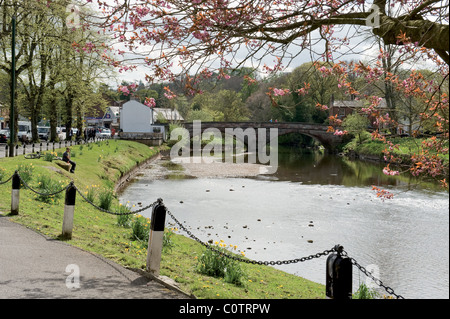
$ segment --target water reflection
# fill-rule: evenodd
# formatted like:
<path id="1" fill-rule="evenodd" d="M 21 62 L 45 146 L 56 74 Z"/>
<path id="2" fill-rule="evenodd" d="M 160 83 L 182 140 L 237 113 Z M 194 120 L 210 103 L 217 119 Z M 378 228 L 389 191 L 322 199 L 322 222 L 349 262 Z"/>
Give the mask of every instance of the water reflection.
<path id="1" fill-rule="evenodd" d="M 278 171 L 273 176 L 276 180 L 285 181 L 300 182 L 306 184 L 333 185 L 341 185 L 350 187 L 365 186 L 393 186 L 402 188 L 402 190 L 414 189 L 419 188 L 437 191 L 441 191 L 440 186 L 432 182 L 423 182 L 412 176 L 407 172 L 399 176 L 389 176 L 382 174 L 385 163 L 379 163 L 356 160 L 351 160 L 345 157 L 326 154 L 319 152 L 305 152 L 285 150 L 279 153 L 279 164 Z"/>

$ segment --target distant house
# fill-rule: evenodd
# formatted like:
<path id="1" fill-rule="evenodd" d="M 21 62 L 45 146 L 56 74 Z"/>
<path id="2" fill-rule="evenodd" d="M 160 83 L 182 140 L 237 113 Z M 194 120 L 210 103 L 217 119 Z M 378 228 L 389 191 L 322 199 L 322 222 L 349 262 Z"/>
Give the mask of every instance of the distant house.
<path id="1" fill-rule="evenodd" d="M 343 120 L 349 115 L 356 111 L 360 111 L 362 108 L 366 106 L 362 100 L 336 100 L 336 101 L 332 98 L 330 102 L 329 109 L 329 116 L 337 116 L 337 119 Z M 389 111 L 385 99 L 382 99 L 379 104 L 378 107 L 379 110 L 383 111 L 383 115 Z M 370 116 L 368 117 L 372 127 L 374 126 L 375 118 Z"/>
<path id="2" fill-rule="evenodd" d="M 135 100 L 131 100 L 123 104 L 122 109 L 120 113 L 120 129 L 124 132 L 141 132 L 145 133 L 152 132 L 151 125 L 154 124 L 153 115 L 152 109 L 145 105 Z"/>
<path id="3" fill-rule="evenodd" d="M 180 121 L 184 121 L 184 119 L 179 112 L 175 109 L 173 110 L 169 108 L 154 108 L 153 111 L 153 122 L 155 123 L 162 120 L 166 122 L 170 122 L 171 123 Z"/>
<path id="4" fill-rule="evenodd" d="M 149 145 L 160 145 L 166 138 L 166 127 L 162 124 L 155 124 L 154 119 L 154 109 L 147 106 L 135 100 L 131 100 L 123 104 L 120 114 L 120 131 L 119 135 L 121 139 L 134 140 Z"/>
<path id="5" fill-rule="evenodd" d="M 108 106 L 102 118 L 103 126 L 109 128 L 113 128 L 117 129 L 119 128 L 120 118 L 120 107 L 118 106 Z"/>

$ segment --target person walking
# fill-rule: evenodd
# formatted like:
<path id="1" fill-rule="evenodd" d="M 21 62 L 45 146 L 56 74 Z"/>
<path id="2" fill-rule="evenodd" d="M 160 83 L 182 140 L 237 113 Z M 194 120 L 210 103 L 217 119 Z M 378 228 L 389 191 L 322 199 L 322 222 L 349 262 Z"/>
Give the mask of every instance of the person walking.
<path id="1" fill-rule="evenodd" d="M 71 164 L 71 166 L 70 173 L 74 173 L 76 167 L 76 163 L 71 160 L 70 157 L 70 148 L 67 147 L 66 150 L 67 151 L 63 153 L 62 161 L 66 162 L 67 163 Z"/>

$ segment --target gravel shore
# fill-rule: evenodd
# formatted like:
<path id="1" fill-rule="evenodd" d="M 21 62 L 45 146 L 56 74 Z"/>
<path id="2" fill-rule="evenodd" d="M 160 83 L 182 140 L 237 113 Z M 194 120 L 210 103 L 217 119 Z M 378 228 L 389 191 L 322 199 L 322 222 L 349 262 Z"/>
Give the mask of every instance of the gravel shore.
<path id="1" fill-rule="evenodd" d="M 205 162 L 201 162 L 201 158 L 190 157 L 188 163 L 184 163 L 180 161 L 174 161 L 183 167 L 185 174 L 191 176 L 199 178 L 238 177 L 245 177 L 256 176 L 264 173 L 266 169 L 264 165 L 257 164 L 241 163 L 225 163 L 218 160 L 211 161 Z"/>

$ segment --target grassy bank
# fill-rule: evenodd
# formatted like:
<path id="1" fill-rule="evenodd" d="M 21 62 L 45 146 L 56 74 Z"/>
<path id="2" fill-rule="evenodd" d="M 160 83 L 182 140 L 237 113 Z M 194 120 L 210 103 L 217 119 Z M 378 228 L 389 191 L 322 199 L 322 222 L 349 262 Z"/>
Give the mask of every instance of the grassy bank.
<path id="1" fill-rule="evenodd" d="M 387 147 L 385 143 L 377 140 L 372 140 L 371 134 L 366 132 L 366 133 L 362 135 L 362 139 L 361 143 L 356 137 L 343 148 L 344 152 L 354 152 L 359 155 L 368 156 L 371 158 L 381 160 L 379 161 L 384 161 L 384 154 L 383 152 Z M 399 147 L 392 150 L 392 154 L 402 159 L 403 164 L 409 164 L 411 161 L 411 155 L 421 153 L 422 143 L 427 140 L 423 138 L 402 137 L 392 138 L 391 142 Z M 449 158 L 449 154 L 438 154 L 448 168 Z"/>
<path id="2" fill-rule="evenodd" d="M 324 298 L 325 294 L 324 286 L 267 266 L 254 265 L 241 263 L 244 279 L 241 285 L 227 283 L 224 279 L 204 275 L 197 272 L 198 260 L 204 251 L 204 247 L 192 240 L 177 234 L 170 236 L 170 246 L 164 250 L 161 265 L 161 274 L 169 277 L 178 282 L 183 290 L 200 298 L 251 298 L 255 299 L 266 298 Z M 0 159 L 0 177 L 4 180 L 12 175 L 14 171 L 20 168 L 23 172 L 31 171 L 31 179 L 26 183 L 35 189 L 41 190 L 44 182 L 49 185 L 50 178 L 59 190 L 71 181 L 87 196 L 92 196 L 94 204 L 99 205 L 101 194 L 111 193 L 120 176 L 132 169 L 136 164 L 150 158 L 160 151 L 156 148 L 150 148 L 138 143 L 123 141 L 108 141 L 81 146 L 72 146 L 73 159 L 77 164 L 76 174 L 72 174 L 62 169 L 54 162 L 48 162 L 43 159 L 27 160 L 23 156 Z M 85 201 L 77 194 L 74 222 L 73 237 L 68 243 L 103 256 L 127 267 L 144 269 L 146 261 L 145 241 L 140 241 L 133 237 L 133 222 L 144 217 L 133 217 L 128 226 L 119 226 L 117 216 L 102 212 Z M 20 215 L 9 217 L 14 221 L 36 230 L 53 239 L 59 239 L 61 232 L 64 207 L 64 192 L 52 198 L 42 197 L 27 189 L 23 188 L 20 192 Z M 0 211 L 7 214 L 10 209 L 11 183 L 0 185 Z M 127 203 L 120 204 L 117 198 L 113 196 L 109 211 L 120 211 Z M 155 194 L 155 201 L 158 197 L 165 198 L 172 194 Z M 136 210 L 135 203 L 128 203 L 129 209 Z M 56 151 L 62 153 L 62 149 Z"/>

